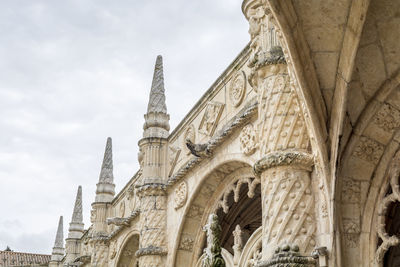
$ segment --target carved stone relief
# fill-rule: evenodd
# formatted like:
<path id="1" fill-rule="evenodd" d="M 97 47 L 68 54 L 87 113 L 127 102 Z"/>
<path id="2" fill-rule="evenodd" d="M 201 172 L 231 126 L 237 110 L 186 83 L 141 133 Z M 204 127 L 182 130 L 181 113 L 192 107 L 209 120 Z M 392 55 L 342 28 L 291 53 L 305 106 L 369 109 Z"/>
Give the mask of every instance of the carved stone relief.
<path id="1" fill-rule="evenodd" d="M 214 133 L 223 110 L 224 104 L 216 102 L 210 101 L 207 105 L 202 119 L 199 126 L 199 132 L 208 136 L 212 136 Z"/>
<path id="2" fill-rule="evenodd" d="M 112 241 L 110 244 L 110 259 L 114 259 L 117 253 L 117 241 Z"/>
<path id="3" fill-rule="evenodd" d="M 396 109 L 390 105 L 386 104 L 384 104 L 380 110 L 379 110 L 374 119 L 374 123 L 380 128 L 387 132 L 388 132 L 392 133 L 395 129 L 400 127 L 400 111 Z"/>
<path id="4" fill-rule="evenodd" d="M 258 93 L 259 105 L 259 123 L 258 127 L 260 144 L 260 148 L 261 156 L 273 151 L 298 148 L 297 149 L 307 150 L 309 145 L 309 138 L 307 130 L 296 93 L 290 84 L 289 76 L 286 72 L 287 65 L 282 65 L 276 66 L 278 73 L 277 75 L 272 75 L 263 80 L 263 89 Z"/>
<path id="5" fill-rule="evenodd" d="M 240 225 L 238 225 L 240 224 L 236 225 L 235 229 L 232 234 L 233 234 L 234 238 L 234 246 L 232 247 L 234 252 L 234 263 L 237 264 L 239 262 L 243 247 L 242 231 Z"/>
<path id="6" fill-rule="evenodd" d="M 194 238 L 192 236 L 184 234 L 183 236 L 182 234 L 181 240 L 179 245 L 179 249 L 192 252 L 191 251 L 193 250 L 194 242 Z"/>
<path id="7" fill-rule="evenodd" d="M 249 124 L 244 127 L 243 128 L 240 134 L 239 138 L 241 151 L 246 155 L 250 155 L 254 153 L 257 147 L 257 136 L 252 124 Z"/>
<path id="8" fill-rule="evenodd" d="M 236 107 L 240 105 L 245 95 L 246 91 L 246 84 L 247 82 L 245 73 L 242 71 L 238 71 L 232 80 L 231 85 L 229 89 L 229 95 L 231 102 L 234 107 Z"/>
<path id="9" fill-rule="evenodd" d="M 174 208 L 177 209 L 178 209 L 184 206 L 186 202 L 187 198 L 187 183 L 184 181 L 183 181 L 175 188 L 174 193 Z"/>
<path id="10" fill-rule="evenodd" d="M 353 155 L 354 155 L 359 158 L 372 163 L 377 164 L 378 163 L 380 158 L 383 153 L 384 148 L 383 145 L 367 137 L 361 136 L 359 140 L 359 142 L 355 148 Z"/>
<path id="11" fill-rule="evenodd" d="M 187 214 L 187 217 L 192 219 L 201 220 L 202 216 L 204 212 L 204 207 L 195 204 L 191 206 Z"/>
<path id="12" fill-rule="evenodd" d="M 354 219 L 343 219 L 343 228 L 345 240 L 345 245 L 350 248 L 353 248 L 358 247 L 359 243 L 360 225 L 359 221 L 358 221 Z"/>
<path id="13" fill-rule="evenodd" d="M 169 148 L 169 162 L 170 168 L 168 177 L 169 176 L 171 176 L 174 170 L 179 157 L 181 152 L 181 149 L 171 146 Z"/>
<path id="14" fill-rule="evenodd" d="M 358 181 L 351 179 L 343 179 L 341 198 L 342 198 L 342 202 L 347 203 L 360 203 L 361 199 L 361 185 L 360 181 Z"/>
<path id="15" fill-rule="evenodd" d="M 263 238 L 266 238 L 265 243 L 273 245 L 266 248 L 265 254 L 267 259 L 272 256 L 273 250 L 272 246 L 281 245 L 286 242 L 299 245 L 301 253 L 310 254 L 316 244 L 315 236 L 316 226 L 316 221 L 314 211 L 314 199 L 312 194 L 310 177 L 308 171 L 302 170 L 279 170 L 269 169 L 262 174 L 262 179 L 266 179 L 262 189 L 263 203 L 263 214 L 267 214 L 263 218 Z"/>

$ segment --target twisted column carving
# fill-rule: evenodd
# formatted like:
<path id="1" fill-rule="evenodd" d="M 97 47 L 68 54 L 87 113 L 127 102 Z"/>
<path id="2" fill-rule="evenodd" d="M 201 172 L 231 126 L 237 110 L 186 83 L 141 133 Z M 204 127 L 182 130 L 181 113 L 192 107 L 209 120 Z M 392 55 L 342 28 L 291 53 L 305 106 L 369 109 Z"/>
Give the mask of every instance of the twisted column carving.
<path id="1" fill-rule="evenodd" d="M 165 190 L 166 186 L 163 184 L 152 183 L 154 184 L 146 184 L 139 187 L 137 192 L 138 192 L 141 202 L 141 212 L 139 226 L 141 230 L 140 237 L 140 244 L 139 249 L 136 253 L 136 255 L 139 259 L 139 266 L 148 267 L 160 267 L 165 266 L 165 255 L 167 254 L 166 243 L 165 223 L 166 221 L 166 194 Z"/>
<path id="2" fill-rule="evenodd" d="M 310 142 L 303 114 L 294 83 L 291 80 L 279 37 L 279 30 L 276 26 L 267 2 L 260 0 L 246 0 L 243 4 L 243 11 L 250 24 L 251 47 L 252 51 L 248 64 L 251 70 L 249 77 L 249 82 L 258 95 L 258 119 L 257 128 L 259 144 L 260 159 L 254 166 L 254 171 L 261 177 L 262 197 L 262 259 L 257 266 L 313 266 L 316 262 L 307 259 L 316 245 L 315 236 L 316 226 L 314 210 L 314 198 L 311 186 L 311 173 L 314 160 L 310 152 Z M 295 248 L 294 251 L 285 248 Z M 286 246 L 283 251 L 282 246 Z"/>

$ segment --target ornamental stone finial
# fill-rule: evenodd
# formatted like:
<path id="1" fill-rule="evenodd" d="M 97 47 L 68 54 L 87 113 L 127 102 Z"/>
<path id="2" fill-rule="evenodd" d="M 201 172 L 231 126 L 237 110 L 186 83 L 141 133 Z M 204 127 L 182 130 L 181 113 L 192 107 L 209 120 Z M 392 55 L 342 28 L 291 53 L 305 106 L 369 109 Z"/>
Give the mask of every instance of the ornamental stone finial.
<path id="1" fill-rule="evenodd" d="M 115 185 L 113 182 L 114 178 L 113 175 L 113 171 L 112 148 L 112 140 L 109 136 L 107 140 L 103 161 L 99 178 L 99 182 L 97 185 L 96 193 L 96 197 L 95 202 L 111 202 L 114 196 L 115 192 Z"/>
<path id="2" fill-rule="evenodd" d="M 158 54 L 156 61 L 153 77 L 150 95 L 148 106 L 147 113 L 156 112 L 163 113 L 167 113 L 167 109 L 165 101 L 164 75 L 163 74 L 163 63 L 162 56 Z"/>
<path id="3" fill-rule="evenodd" d="M 73 212 L 72 217 L 70 224 L 68 236 L 68 238 L 79 238 L 82 236 L 84 229 L 83 219 L 82 208 L 82 187 L 80 186 L 79 185 L 77 193 Z"/>
<path id="4" fill-rule="evenodd" d="M 164 77 L 163 72 L 163 65 L 162 56 L 159 55 L 156 60 L 149 100 L 147 111 L 147 114 L 145 114 L 145 123 L 143 127 L 144 131 L 143 137 L 150 137 L 167 138 L 169 134 L 169 116 L 167 113 L 167 109 L 165 99 Z"/>
<path id="5" fill-rule="evenodd" d="M 63 228 L 63 216 L 60 216 L 58 226 L 56 237 L 52 253 L 51 257 L 51 261 L 59 261 L 63 258 L 64 254 L 64 247 Z"/>

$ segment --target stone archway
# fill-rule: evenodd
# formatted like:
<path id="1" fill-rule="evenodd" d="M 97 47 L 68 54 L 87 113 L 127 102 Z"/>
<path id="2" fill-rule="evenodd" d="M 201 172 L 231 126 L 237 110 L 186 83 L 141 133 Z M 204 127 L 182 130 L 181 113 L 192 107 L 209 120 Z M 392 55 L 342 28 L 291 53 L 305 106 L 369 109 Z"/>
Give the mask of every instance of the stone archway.
<path id="1" fill-rule="evenodd" d="M 339 220 L 342 257 L 342 264 L 352 266 L 361 263 L 361 266 L 383 266 L 381 260 L 376 261 L 377 249 L 379 242 L 377 234 L 378 225 L 382 222 L 378 219 L 379 203 L 385 196 L 388 186 L 388 174 L 390 170 L 390 164 L 399 147 L 400 125 L 400 104 L 399 100 L 400 90 L 399 84 L 400 70 L 396 74 L 390 79 L 384 82 L 371 101 L 362 112 L 344 151 L 340 164 L 340 179 L 336 179 L 336 190 Z M 354 257 L 355 253 L 361 257 Z"/>
<path id="2" fill-rule="evenodd" d="M 138 260 L 135 254 L 136 252 L 139 248 L 139 235 L 135 233 L 128 237 L 126 241 L 125 241 L 119 254 L 119 255 L 116 266 L 119 267 L 138 267 Z"/>
<path id="3" fill-rule="evenodd" d="M 204 180 L 198 187 L 197 193 L 192 197 L 190 203 L 187 207 L 185 216 L 180 233 L 179 244 L 176 256 L 175 266 L 184 266 L 195 266 L 202 254 L 205 243 L 205 235 L 201 228 L 206 224 L 208 214 L 218 212 L 223 221 L 228 216 L 233 216 L 244 209 L 237 204 L 247 198 L 256 199 L 260 198 L 259 180 L 254 175 L 251 167 L 245 163 L 236 161 L 222 164 L 217 167 L 202 180 Z M 223 228 L 223 247 L 226 252 L 233 256 L 232 252 L 232 228 L 235 229 L 235 226 L 226 222 Z M 239 218 L 237 222 L 253 231 L 254 225 L 253 221 L 245 216 L 243 221 Z M 261 199 L 259 204 L 261 217 Z M 248 204 L 253 201 L 245 201 Z M 221 214 L 226 213 L 226 215 Z"/>

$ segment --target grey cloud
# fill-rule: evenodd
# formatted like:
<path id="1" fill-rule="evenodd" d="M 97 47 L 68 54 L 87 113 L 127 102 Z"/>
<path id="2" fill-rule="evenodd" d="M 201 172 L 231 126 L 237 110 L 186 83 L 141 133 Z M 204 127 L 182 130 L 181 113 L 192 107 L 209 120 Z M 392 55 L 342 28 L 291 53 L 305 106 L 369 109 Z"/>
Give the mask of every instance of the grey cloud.
<path id="1" fill-rule="evenodd" d="M 186 1 L 182 0 L 115 1 L 91 0 L 50 1 L 46 0 L 0 0 L 0 131 L 0 201 L 7 204 L 2 209 L 9 222 L 20 221 L 19 231 L 8 231 L 8 226 L 0 222 L 0 247 L 12 242 L 14 250 L 46 253 L 50 253 L 54 240 L 58 217 L 63 214 L 65 222 L 69 222 L 77 186 L 82 184 L 85 224 L 88 228 L 90 205 L 93 199 L 107 136 L 113 136 L 115 178 L 118 192 L 137 170 L 137 142 L 141 136 L 154 63 L 156 55 L 163 53 L 168 112 L 171 116 L 171 127 L 175 127 L 200 97 L 248 42 L 247 24 L 240 10 L 241 1 L 221 0 Z"/>

